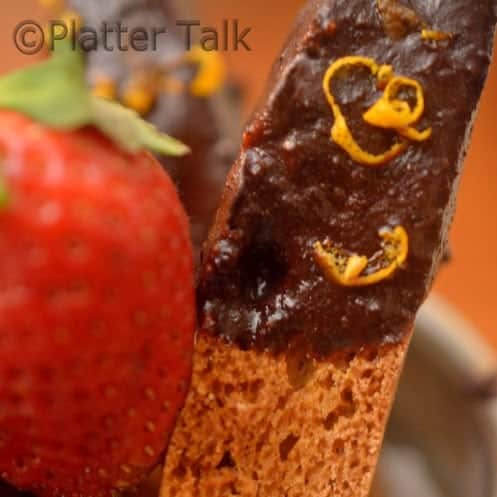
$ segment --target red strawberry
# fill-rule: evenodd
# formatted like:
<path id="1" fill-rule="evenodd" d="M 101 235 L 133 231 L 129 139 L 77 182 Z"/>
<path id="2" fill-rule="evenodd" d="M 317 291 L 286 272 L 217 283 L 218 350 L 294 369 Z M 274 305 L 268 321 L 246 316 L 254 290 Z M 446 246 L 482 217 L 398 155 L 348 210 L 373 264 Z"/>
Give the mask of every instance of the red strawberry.
<path id="1" fill-rule="evenodd" d="M 89 127 L 76 131 L 55 131 L 15 112 L 0 111 L 0 177 L 7 191 L 7 204 L 0 209 L 0 476 L 19 488 L 34 491 L 37 495 L 55 497 L 109 497 L 114 490 L 136 485 L 160 460 L 185 397 L 190 374 L 194 323 L 194 301 L 192 257 L 187 220 L 171 181 L 148 152 L 131 153 L 123 151 L 97 130 Z"/>
<path id="2" fill-rule="evenodd" d="M 0 495 L 3 497 L 33 497 L 26 493 L 22 493 L 16 490 L 7 484 L 3 481 L 0 480 Z"/>

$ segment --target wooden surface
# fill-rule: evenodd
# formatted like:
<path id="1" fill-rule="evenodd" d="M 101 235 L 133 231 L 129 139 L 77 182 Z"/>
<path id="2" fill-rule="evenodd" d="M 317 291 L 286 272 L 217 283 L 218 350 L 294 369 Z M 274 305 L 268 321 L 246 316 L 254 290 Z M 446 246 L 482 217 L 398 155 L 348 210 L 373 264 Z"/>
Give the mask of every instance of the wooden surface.
<path id="1" fill-rule="evenodd" d="M 497 330 L 495 324 L 497 313 L 496 285 L 497 277 L 497 114 L 497 64 L 494 64 L 486 88 L 465 167 L 455 222 L 451 233 L 452 263 L 441 271 L 435 289 L 456 306 L 480 329 L 483 336 L 497 349 Z M 252 31 L 247 38 L 252 48 L 251 52 L 240 51 L 227 53 L 227 58 L 234 75 L 241 83 L 246 93 L 246 107 L 247 115 L 261 93 L 271 64 L 283 43 L 296 12 L 302 1 L 292 0 L 197 0 L 200 14 L 199 18 L 204 25 L 220 26 L 222 19 L 238 19 L 241 27 L 252 26 Z M 16 50 L 12 38 L 13 28 L 22 19 L 43 19 L 42 10 L 35 0 L 17 0 L 13 2 L 3 1 L 0 10 L 0 44 L 2 52 L 0 59 L 0 73 L 14 67 L 32 62 L 34 57 L 21 56 Z"/>

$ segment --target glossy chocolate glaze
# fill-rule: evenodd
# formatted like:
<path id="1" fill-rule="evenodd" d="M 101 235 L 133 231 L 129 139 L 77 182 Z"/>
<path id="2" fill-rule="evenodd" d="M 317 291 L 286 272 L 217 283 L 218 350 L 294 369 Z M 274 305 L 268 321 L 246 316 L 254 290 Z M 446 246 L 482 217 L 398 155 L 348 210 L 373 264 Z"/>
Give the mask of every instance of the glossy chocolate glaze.
<path id="1" fill-rule="evenodd" d="M 181 140 L 191 148 L 192 154 L 182 158 L 160 157 L 161 161 L 176 183 L 190 218 L 194 245 L 198 254 L 212 223 L 228 171 L 239 149 L 240 123 L 240 96 L 237 88 L 228 83 L 224 90 L 207 98 L 196 97 L 188 93 L 173 93 L 161 92 L 156 103 L 146 118 L 163 131 Z M 86 25 L 99 30 L 103 21 L 110 26 L 119 20 L 129 31 L 136 27 L 145 29 L 150 33 L 152 29 L 167 28 L 167 33 L 158 37 L 157 50 L 140 51 L 107 51 L 101 48 L 88 54 L 88 78 L 91 85 L 103 77 L 108 77 L 118 82 L 118 90 L 122 91 L 133 77 L 160 70 L 178 59 L 186 50 L 184 30 L 180 32 L 176 26 L 176 20 L 193 18 L 185 1 L 181 1 L 180 10 L 174 0 L 68 0 L 67 5 L 82 16 Z M 187 67 L 175 72 L 175 77 L 187 83 L 193 76 L 193 68 Z M 115 38 L 110 37 L 109 45 L 115 44 Z"/>
<path id="2" fill-rule="evenodd" d="M 404 339 L 412 327 L 415 315 L 426 295 L 445 250 L 447 231 L 453 214 L 456 188 L 472 122 L 490 60 L 496 14 L 492 0 L 413 0 L 409 2 L 383 1 L 381 13 L 375 0 L 313 0 L 307 5 L 274 70 L 263 103 L 245 130 L 242 152 L 231 172 L 217 219 L 206 246 L 200 278 L 199 300 L 202 329 L 241 347 L 281 352 L 295 342 L 320 359 L 345 348 L 394 343 Z M 433 133 L 428 141 L 410 144 L 406 152 L 382 167 L 372 168 L 358 164 L 329 138 L 334 117 L 322 91 L 322 79 L 331 62 L 348 55 L 363 55 L 392 66 L 397 74 L 417 79 L 424 88 L 426 110 L 416 127 L 421 130 L 431 126 Z M 313 243 L 328 239 L 355 253 L 371 256 L 379 251 L 378 229 L 403 225 L 409 236 L 409 254 L 406 264 L 389 279 L 370 287 L 344 288 L 326 278 L 313 257 Z M 390 148 L 396 133 L 366 125 L 361 116 L 380 96 L 369 72 L 358 67 L 339 75 L 331 85 L 357 141 L 369 152 L 378 153 Z M 420 27 L 452 33 L 452 39 L 438 42 L 422 40 Z M 407 20 L 396 18 L 394 6 L 402 5 Z"/>

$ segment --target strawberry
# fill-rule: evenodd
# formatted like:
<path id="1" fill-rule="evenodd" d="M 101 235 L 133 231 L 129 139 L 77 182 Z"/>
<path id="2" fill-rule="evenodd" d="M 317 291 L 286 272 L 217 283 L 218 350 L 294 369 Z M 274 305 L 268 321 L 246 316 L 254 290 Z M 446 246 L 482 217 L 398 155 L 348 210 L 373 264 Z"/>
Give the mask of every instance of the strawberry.
<path id="1" fill-rule="evenodd" d="M 0 480 L 0 495 L 3 497 L 33 497 L 25 493 L 20 493 L 4 482 Z"/>
<path id="2" fill-rule="evenodd" d="M 184 402 L 190 377 L 194 327 L 194 296 L 192 252 L 187 219 L 172 182 L 144 145 L 183 154 L 181 146 L 168 137 L 162 137 L 127 111 L 107 102 L 91 100 L 83 90 L 74 95 L 75 54 L 50 61 L 0 82 L 0 107 L 7 110 L 0 110 L 0 177 L 2 186 L 0 212 L 0 476 L 14 486 L 44 497 L 108 497 L 118 491 L 136 486 L 161 460 L 178 413 Z M 49 72 L 57 74 L 56 96 L 47 88 L 40 105 L 40 82 Z M 23 83 L 23 101 L 5 97 L 5 89 Z M 57 102 L 80 106 L 74 123 L 67 108 L 59 109 Z M 53 114 L 41 111 L 53 107 Z"/>

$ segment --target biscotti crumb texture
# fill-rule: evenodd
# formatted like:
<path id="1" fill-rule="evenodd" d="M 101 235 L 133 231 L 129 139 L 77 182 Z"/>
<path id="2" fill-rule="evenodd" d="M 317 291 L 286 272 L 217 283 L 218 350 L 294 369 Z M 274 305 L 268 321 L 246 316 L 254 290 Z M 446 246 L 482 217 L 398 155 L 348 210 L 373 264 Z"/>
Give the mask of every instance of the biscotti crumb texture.
<path id="1" fill-rule="evenodd" d="M 167 456 L 161 497 L 303 497 L 307 495 L 327 497 L 353 497 L 367 495 L 383 437 L 383 432 L 407 345 L 387 346 L 344 353 L 327 363 L 315 362 L 293 352 L 277 358 L 254 351 L 244 351 L 203 334 L 197 340 L 193 386 L 175 432 Z"/>

